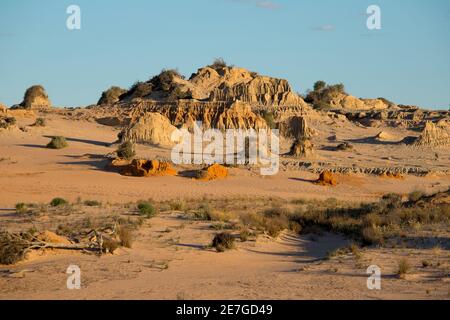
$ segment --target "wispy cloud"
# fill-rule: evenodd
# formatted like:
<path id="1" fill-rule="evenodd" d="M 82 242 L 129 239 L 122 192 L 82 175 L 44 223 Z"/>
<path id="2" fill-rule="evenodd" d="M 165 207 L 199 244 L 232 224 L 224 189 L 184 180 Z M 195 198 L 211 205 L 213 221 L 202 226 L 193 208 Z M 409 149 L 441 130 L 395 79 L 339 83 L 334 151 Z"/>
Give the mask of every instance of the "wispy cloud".
<path id="1" fill-rule="evenodd" d="M 312 29 L 315 31 L 328 32 L 333 31 L 337 28 L 333 25 L 327 24 L 325 25 L 323 25 L 315 27 Z"/>
<path id="2" fill-rule="evenodd" d="M 279 9 L 281 6 L 280 4 L 274 1 L 270 0 L 228 0 L 226 1 L 231 2 L 243 4 L 255 6 L 255 7 L 264 9 L 273 10 Z"/>

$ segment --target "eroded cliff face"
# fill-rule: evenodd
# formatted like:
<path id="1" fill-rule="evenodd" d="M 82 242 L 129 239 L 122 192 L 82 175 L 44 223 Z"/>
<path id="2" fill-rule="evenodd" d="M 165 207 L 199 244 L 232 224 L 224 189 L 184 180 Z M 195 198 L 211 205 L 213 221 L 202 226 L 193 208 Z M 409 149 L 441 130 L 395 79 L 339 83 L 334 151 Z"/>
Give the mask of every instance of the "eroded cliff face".
<path id="1" fill-rule="evenodd" d="M 100 107 L 109 110 L 110 117 L 98 120 L 104 123 L 112 122 L 113 117 L 120 119 L 114 123 L 128 124 L 136 122 L 138 118 L 149 112 L 159 113 L 167 117 L 173 126 L 192 128 L 194 123 L 200 120 L 205 128 L 232 129 L 267 129 L 268 125 L 262 114 L 268 110 L 278 117 L 285 116 L 284 111 L 297 114 L 305 109 L 311 109 L 300 96 L 294 93 L 286 80 L 273 78 L 260 75 L 242 68 L 222 66 L 220 67 L 202 67 L 187 80 L 174 70 L 167 70 L 147 82 L 136 85 L 128 92 L 122 95 L 118 103 Z"/>

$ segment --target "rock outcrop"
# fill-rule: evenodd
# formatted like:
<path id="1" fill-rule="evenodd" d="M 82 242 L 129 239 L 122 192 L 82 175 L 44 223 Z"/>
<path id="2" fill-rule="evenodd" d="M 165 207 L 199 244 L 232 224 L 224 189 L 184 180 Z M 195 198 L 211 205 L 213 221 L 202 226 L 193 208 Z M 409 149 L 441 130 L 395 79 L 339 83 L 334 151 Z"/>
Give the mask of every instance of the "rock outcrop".
<path id="1" fill-rule="evenodd" d="M 310 140 L 311 139 L 299 139 L 294 142 L 291 148 L 289 155 L 300 158 L 312 158 L 316 157 L 316 152 L 315 154 L 314 146 Z"/>
<path id="2" fill-rule="evenodd" d="M 314 183 L 325 186 L 336 186 L 337 184 L 337 180 L 334 174 L 329 171 L 322 171 L 324 172 L 320 173 L 319 179 Z"/>
<path id="3" fill-rule="evenodd" d="M 51 103 L 47 94 L 44 88 L 40 85 L 34 85 L 26 90 L 23 101 L 18 107 L 19 108 L 31 109 L 35 110 L 42 109 L 47 109 L 51 107 Z"/>
<path id="4" fill-rule="evenodd" d="M 198 180 L 205 181 L 209 181 L 213 180 L 226 178 L 228 175 L 228 169 L 225 167 L 219 164 L 214 164 L 210 166 L 201 170 L 197 173 L 196 178 Z"/>
<path id="5" fill-rule="evenodd" d="M 287 119 L 282 123 L 280 125 L 280 132 L 282 136 L 295 139 L 297 140 L 302 139 L 309 139 L 318 134 L 317 133 L 316 130 L 312 129 L 308 125 L 305 117 L 299 116 L 295 116 Z"/>
<path id="6" fill-rule="evenodd" d="M 441 125 L 439 126 L 431 122 L 427 122 L 420 136 L 412 142 L 412 145 L 418 147 L 429 147 L 433 148 L 444 147 L 450 147 L 450 136 L 448 131 L 446 127 Z"/>
<path id="7" fill-rule="evenodd" d="M 128 176 L 142 177 L 165 176 L 172 176 L 177 175 L 177 171 L 173 169 L 171 163 L 157 160 L 148 160 L 134 159 L 130 164 L 122 169 L 122 174 Z"/>
<path id="8" fill-rule="evenodd" d="M 138 118 L 120 133 L 119 137 L 121 141 L 129 141 L 137 143 L 147 143 L 153 145 L 171 147 L 179 141 L 172 141 L 172 134 L 178 129 L 170 123 L 169 119 L 159 113 L 155 113 L 149 112 Z"/>

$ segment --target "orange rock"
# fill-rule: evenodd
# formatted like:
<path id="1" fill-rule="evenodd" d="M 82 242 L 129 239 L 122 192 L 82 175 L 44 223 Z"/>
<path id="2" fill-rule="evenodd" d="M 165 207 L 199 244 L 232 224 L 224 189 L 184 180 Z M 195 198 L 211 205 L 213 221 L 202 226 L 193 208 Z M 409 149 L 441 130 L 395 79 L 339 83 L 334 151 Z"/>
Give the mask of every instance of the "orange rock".
<path id="1" fill-rule="evenodd" d="M 177 171 L 173 169 L 169 162 L 164 162 L 157 160 L 150 160 L 134 159 L 131 163 L 123 169 L 122 173 L 123 175 L 140 177 L 161 176 L 172 176 L 177 175 Z"/>
<path id="2" fill-rule="evenodd" d="M 214 164 L 198 172 L 197 178 L 198 180 L 207 181 L 225 178 L 228 176 L 228 169 L 225 167 L 219 164 Z"/>
<path id="3" fill-rule="evenodd" d="M 405 177 L 399 173 L 395 173 L 389 172 L 388 173 L 384 173 L 383 176 L 387 178 L 398 179 L 404 179 Z"/>
<path id="4" fill-rule="evenodd" d="M 337 184 L 337 180 L 333 173 L 332 173 L 329 171 L 323 171 L 320 175 L 318 180 L 314 183 L 326 186 L 336 186 Z"/>

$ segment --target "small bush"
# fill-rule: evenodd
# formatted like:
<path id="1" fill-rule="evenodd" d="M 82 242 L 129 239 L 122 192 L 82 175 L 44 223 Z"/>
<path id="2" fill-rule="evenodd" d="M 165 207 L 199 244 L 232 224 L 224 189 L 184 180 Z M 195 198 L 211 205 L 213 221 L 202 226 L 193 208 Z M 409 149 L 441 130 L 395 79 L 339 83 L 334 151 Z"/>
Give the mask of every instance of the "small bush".
<path id="1" fill-rule="evenodd" d="M 223 233 L 216 234 L 212 242 L 212 247 L 214 247 L 217 251 L 218 252 L 223 252 L 226 250 L 233 249 L 235 244 L 234 243 L 235 239 L 234 238 L 231 234 L 225 232 Z"/>
<path id="2" fill-rule="evenodd" d="M 85 202 L 84 200 L 84 205 L 87 206 L 92 207 L 96 207 L 101 206 L 101 202 L 94 200 L 86 200 Z"/>
<path id="3" fill-rule="evenodd" d="M 421 198 L 425 196 L 424 192 L 417 190 L 416 190 L 412 192 L 408 195 L 408 200 L 411 202 L 416 202 L 421 199 Z"/>
<path id="4" fill-rule="evenodd" d="M 16 211 L 16 213 L 21 214 L 27 213 L 28 211 L 28 206 L 24 203 L 17 203 L 15 207 Z"/>
<path id="5" fill-rule="evenodd" d="M 14 264 L 24 259 L 25 251 L 28 245 L 22 236 L 17 235 L 13 235 L 7 232 L 0 232 L 0 264 L 7 265 Z"/>
<path id="6" fill-rule="evenodd" d="M 45 127 L 46 125 L 46 119 L 44 118 L 38 117 L 40 118 L 37 118 L 34 124 L 33 125 L 33 126 L 40 127 Z"/>
<path id="7" fill-rule="evenodd" d="M 67 142 L 65 138 L 61 136 L 54 136 L 56 137 L 52 137 L 50 142 L 47 144 L 47 148 L 54 149 L 60 149 L 68 147 L 68 146 Z"/>
<path id="8" fill-rule="evenodd" d="M 251 232 L 247 229 L 242 229 L 244 230 L 241 230 L 239 235 L 240 237 L 241 242 L 247 242 L 250 236 L 251 236 Z"/>
<path id="9" fill-rule="evenodd" d="M 263 117 L 267 124 L 267 125 L 270 129 L 274 129 L 276 128 L 276 124 L 275 122 L 273 113 L 268 111 L 264 110 L 262 114 Z"/>
<path id="10" fill-rule="evenodd" d="M 57 197 L 59 198 L 54 198 L 50 203 L 50 204 L 52 207 L 56 207 L 68 204 L 68 201 L 62 198 L 61 198 Z"/>
<path id="11" fill-rule="evenodd" d="M 223 58 L 216 58 L 213 63 L 210 67 L 216 70 L 219 70 L 224 68 L 227 67 L 227 63 L 225 62 Z"/>
<path id="12" fill-rule="evenodd" d="M 102 251 L 105 253 L 109 253 L 113 254 L 115 250 L 119 247 L 119 243 L 117 241 L 110 239 L 105 239 L 103 240 Z"/>
<path id="13" fill-rule="evenodd" d="M 388 209 L 393 209 L 401 207 L 402 203 L 402 196 L 398 194 L 394 193 L 390 193 L 385 195 L 382 197 L 382 204 Z"/>
<path id="14" fill-rule="evenodd" d="M 131 248 L 134 239 L 132 230 L 128 227 L 124 226 L 119 226 L 118 231 L 118 238 L 119 236 L 121 246 L 128 248 Z"/>
<path id="15" fill-rule="evenodd" d="M 401 259 L 398 264 L 397 274 L 400 278 L 404 278 L 406 274 L 408 274 L 410 271 L 411 267 L 407 259 L 405 258 Z"/>
<path id="16" fill-rule="evenodd" d="M 136 154 L 135 152 L 135 148 L 134 144 L 130 141 L 125 141 L 120 145 L 116 151 L 118 157 L 123 159 L 130 160 L 134 158 Z"/>
<path id="17" fill-rule="evenodd" d="M 373 226 L 367 226 L 362 229 L 362 239 L 365 244 L 372 245 L 380 245 L 384 243 L 384 238 L 382 232 L 377 227 L 372 225 Z"/>
<path id="18" fill-rule="evenodd" d="M 151 218 L 155 216 L 157 212 L 155 208 L 150 202 L 146 201 L 142 201 L 138 203 L 138 208 L 140 215 L 147 218 Z"/>

